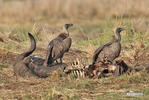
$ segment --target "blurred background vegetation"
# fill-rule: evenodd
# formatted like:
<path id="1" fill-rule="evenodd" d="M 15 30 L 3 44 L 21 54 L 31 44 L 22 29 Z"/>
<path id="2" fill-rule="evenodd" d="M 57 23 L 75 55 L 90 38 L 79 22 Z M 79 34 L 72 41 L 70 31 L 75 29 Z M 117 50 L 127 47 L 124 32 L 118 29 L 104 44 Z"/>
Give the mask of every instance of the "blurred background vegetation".
<path id="1" fill-rule="evenodd" d="M 114 18 L 119 18 L 124 17 L 122 18 L 143 17 L 148 17 L 149 15 L 149 9 L 148 4 L 149 6 L 149 1 L 147 0 L 100 0 L 53 0 L 0 0 L 0 16 L 3 22 L 11 22 L 15 21 L 20 22 L 29 21 L 33 22 L 38 20 L 42 20 L 53 19 L 53 18 L 58 20 L 63 19 L 71 20 L 88 19 L 99 18 L 97 19 Z"/>
<path id="2" fill-rule="evenodd" d="M 69 77 L 59 78 L 50 78 L 37 80 L 35 79 L 28 80 L 24 79 L 16 80 L 13 76 L 12 64 L 16 55 L 21 53 L 29 48 L 29 40 L 27 34 L 29 31 L 35 36 L 37 43 L 37 48 L 34 53 L 44 58 L 46 53 L 47 46 L 50 40 L 56 37 L 60 33 L 62 28 L 64 24 L 69 23 L 73 23 L 74 25 L 70 30 L 70 35 L 73 41 L 71 48 L 72 51 L 78 49 L 86 51 L 89 56 L 86 62 L 91 62 L 92 55 L 96 48 L 108 42 L 112 39 L 114 35 L 113 33 L 117 27 L 122 27 L 127 29 L 121 33 L 122 39 L 122 50 L 121 54 L 119 58 L 123 59 L 128 65 L 135 65 L 137 57 L 142 57 L 140 62 L 144 61 L 147 57 L 149 53 L 145 53 L 146 57 L 142 56 L 144 52 L 149 46 L 149 0 L 0 0 L 0 95 L 1 93 L 0 100 L 6 100 L 10 99 L 21 100 L 47 100 L 47 99 L 64 98 L 64 100 L 77 100 L 82 99 L 86 100 L 91 99 L 99 100 L 107 97 L 114 100 L 119 98 L 127 100 L 130 98 L 124 96 L 123 90 L 139 90 L 144 91 L 144 96 L 140 97 L 140 100 L 148 99 L 149 92 L 148 85 L 149 79 L 145 73 L 135 73 L 137 74 L 126 76 L 128 75 L 121 76 L 117 78 L 111 77 L 108 79 L 104 78 L 100 80 L 85 79 L 77 80 L 73 79 Z M 129 99 L 137 99 L 135 97 Z M 68 56 L 69 58 L 73 56 Z"/>
<path id="3" fill-rule="evenodd" d="M 71 36 L 73 40 L 72 48 L 75 48 L 89 52 L 91 55 L 97 47 L 104 44 L 112 39 L 114 35 L 113 33 L 117 27 L 122 27 L 126 29 L 126 31 L 122 32 L 122 44 L 123 48 L 131 48 L 130 44 L 137 49 L 143 47 L 147 48 L 149 45 L 149 27 L 149 1 L 147 0 L 88 0 L 0 0 L 0 42 L 1 48 L 3 48 L 17 52 L 27 49 L 29 45 L 28 41 L 27 32 L 33 33 L 36 38 L 37 42 L 37 48 L 41 48 L 46 49 L 47 46 L 50 40 L 57 36 L 61 31 L 61 29 L 65 23 L 73 23 L 74 27 L 70 29 Z M 133 55 L 127 54 L 131 56 Z"/>
<path id="4" fill-rule="evenodd" d="M 70 29 L 70 35 L 73 40 L 72 48 L 80 49 L 89 52 L 92 56 L 92 54 L 97 47 L 104 44 L 112 39 L 114 35 L 113 33 L 117 27 L 122 27 L 126 29 L 126 31 L 122 32 L 122 44 L 123 48 L 128 48 L 132 46 L 138 48 L 143 47 L 147 48 L 149 45 L 149 27 L 149 1 L 147 0 L 89 0 L 0 0 L 0 42 L 1 48 L 3 48 L 17 52 L 27 49 L 29 44 L 28 41 L 27 32 L 33 33 L 36 38 L 37 42 L 37 48 L 41 48 L 46 49 L 47 46 L 50 40 L 57 36 L 61 31 L 61 29 L 65 23 L 73 23 L 74 27 Z"/>

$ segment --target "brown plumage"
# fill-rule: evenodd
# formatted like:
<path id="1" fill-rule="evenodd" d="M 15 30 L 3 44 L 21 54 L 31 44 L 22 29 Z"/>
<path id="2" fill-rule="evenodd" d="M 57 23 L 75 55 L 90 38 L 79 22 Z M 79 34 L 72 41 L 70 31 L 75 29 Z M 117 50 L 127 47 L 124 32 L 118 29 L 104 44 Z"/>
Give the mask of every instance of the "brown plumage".
<path id="1" fill-rule="evenodd" d="M 97 62 L 105 62 L 106 61 L 111 62 L 120 55 L 121 49 L 121 42 L 120 44 L 121 39 L 120 32 L 124 30 L 123 28 L 117 28 L 115 34 L 115 39 L 112 41 L 100 47 L 94 52 L 93 59 L 93 64 L 95 64 Z"/>
<path id="2" fill-rule="evenodd" d="M 25 67 L 28 65 L 29 61 L 27 58 L 30 54 L 33 54 L 31 53 L 35 50 L 36 46 L 35 40 L 33 36 L 29 33 L 28 32 L 29 39 L 30 37 L 31 44 L 30 49 L 26 52 L 21 54 L 16 57 L 14 65 L 13 64 L 14 75 L 18 75 L 23 77 L 26 76 L 34 76 L 31 71 L 31 69 L 30 71 L 28 67 Z"/>
<path id="3" fill-rule="evenodd" d="M 49 67 L 46 67 L 42 65 L 37 65 L 31 62 L 30 64 L 29 62 L 29 67 L 32 72 L 32 73 L 41 78 L 45 78 L 52 75 L 52 72 L 57 71 L 63 73 L 65 68 L 67 67 L 67 64 L 61 63 L 63 64 L 56 64 Z"/>
<path id="4" fill-rule="evenodd" d="M 68 51 L 70 47 L 72 42 L 71 38 L 68 38 L 69 36 L 68 28 L 74 25 L 72 24 L 65 24 L 64 28 L 62 29 L 64 29 L 64 33 L 59 34 L 56 38 L 51 41 L 48 46 L 48 51 L 46 57 L 46 61 L 45 59 L 44 65 L 46 66 L 50 64 L 52 64 L 56 59 L 56 61 L 58 64 L 57 60 L 59 57 L 62 64 L 62 59 L 65 52 L 69 52 Z"/>
<path id="5" fill-rule="evenodd" d="M 31 76 L 44 78 L 50 76 L 52 72 L 56 70 L 56 71 L 60 69 L 61 70 L 62 70 L 63 72 L 64 68 L 68 65 L 64 64 L 51 65 L 48 67 L 44 67 L 43 65 L 44 59 L 41 58 L 37 56 L 30 56 L 30 54 L 32 54 L 36 47 L 36 42 L 33 36 L 29 33 L 28 34 L 30 38 L 31 42 L 31 44 L 30 49 L 26 52 L 21 54 L 16 57 L 16 60 L 13 67 L 14 73 L 16 76 L 29 77 L 33 77 Z"/>
<path id="6" fill-rule="evenodd" d="M 31 62 L 35 64 L 41 66 L 39 65 L 43 65 L 43 64 L 45 60 L 46 59 L 41 58 L 40 56 L 34 55 L 33 56 L 29 56 L 27 59 Z"/>

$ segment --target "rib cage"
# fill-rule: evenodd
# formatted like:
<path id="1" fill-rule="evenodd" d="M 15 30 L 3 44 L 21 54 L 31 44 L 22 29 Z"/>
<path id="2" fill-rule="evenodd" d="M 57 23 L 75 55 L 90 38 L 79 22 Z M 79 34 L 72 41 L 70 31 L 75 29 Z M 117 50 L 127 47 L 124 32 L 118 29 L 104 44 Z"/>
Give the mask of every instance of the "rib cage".
<path id="1" fill-rule="evenodd" d="M 75 70 L 71 70 L 71 73 L 74 77 L 79 78 L 79 77 L 84 78 L 85 76 L 85 70 L 83 69 L 73 69 Z"/>
<path id="2" fill-rule="evenodd" d="M 73 76 L 77 78 L 81 77 L 82 78 L 86 77 L 86 70 L 87 66 L 84 66 L 86 65 L 81 62 L 80 61 L 77 57 L 76 60 L 71 63 L 69 67 L 65 73 L 67 74 L 71 74 Z"/>
<path id="3" fill-rule="evenodd" d="M 72 62 L 67 70 L 67 71 L 65 70 L 64 72 L 69 75 L 71 75 L 77 78 L 86 78 L 84 77 L 91 78 L 98 78 L 98 79 L 102 77 L 107 77 L 113 75 L 118 76 L 122 74 L 122 72 L 125 73 L 128 68 L 129 70 L 129 67 L 125 64 L 126 63 L 122 61 L 118 61 L 114 64 L 112 63 L 108 63 L 105 65 L 100 65 L 100 64 L 85 66 L 78 58 Z M 126 71 L 123 71 L 124 70 Z"/>

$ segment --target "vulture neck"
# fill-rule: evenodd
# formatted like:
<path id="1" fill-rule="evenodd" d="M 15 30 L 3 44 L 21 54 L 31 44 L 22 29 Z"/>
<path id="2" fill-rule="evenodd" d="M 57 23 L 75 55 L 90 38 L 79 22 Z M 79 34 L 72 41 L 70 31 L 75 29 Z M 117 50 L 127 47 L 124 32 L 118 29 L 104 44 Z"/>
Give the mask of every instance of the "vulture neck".
<path id="1" fill-rule="evenodd" d="M 63 27 L 63 32 L 67 34 L 69 37 L 69 33 L 67 28 L 65 27 Z"/>
<path id="2" fill-rule="evenodd" d="M 115 34 L 116 40 L 120 42 L 121 40 L 120 32 L 118 31 L 116 31 Z"/>

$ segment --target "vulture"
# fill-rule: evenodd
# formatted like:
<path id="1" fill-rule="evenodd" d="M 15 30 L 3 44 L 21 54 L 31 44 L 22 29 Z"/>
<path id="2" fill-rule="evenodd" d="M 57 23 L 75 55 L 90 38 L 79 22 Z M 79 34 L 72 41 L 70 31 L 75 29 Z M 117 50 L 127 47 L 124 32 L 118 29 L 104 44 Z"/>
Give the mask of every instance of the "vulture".
<path id="1" fill-rule="evenodd" d="M 15 60 L 13 67 L 14 73 L 14 75 L 18 75 L 23 77 L 24 76 L 34 76 L 30 70 L 29 70 L 27 66 L 30 61 L 29 62 L 28 57 L 31 53 L 32 54 L 36 47 L 36 43 L 34 37 L 30 34 L 32 33 L 28 33 L 29 39 L 30 37 L 31 44 L 30 49 L 27 51 L 23 53 L 18 55 Z"/>
<path id="2" fill-rule="evenodd" d="M 36 42 L 34 38 L 31 33 L 28 33 L 28 35 L 31 41 L 31 45 L 29 50 L 23 53 L 18 55 L 15 60 L 13 67 L 14 73 L 15 76 L 28 77 L 36 77 L 45 78 L 49 76 L 50 76 L 53 71 L 59 71 L 57 70 L 63 71 L 67 65 L 65 64 L 50 65 L 49 67 L 44 67 L 43 65 L 44 59 L 43 59 L 38 56 L 30 56 L 34 51 L 36 48 Z"/>
<path id="3" fill-rule="evenodd" d="M 56 59 L 56 61 L 58 64 L 57 59 L 60 58 L 60 63 L 62 63 L 62 59 L 65 52 L 68 52 L 72 42 L 71 38 L 69 38 L 69 35 L 68 28 L 74 25 L 72 24 L 65 24 L 63 28 L 63 31 L 65 32 L 63 32 L 56 37 L 56 38 L 51 41 L 50 42 L 48 46 L 48 50 L 46 55 L 46 59 L 44 63 L 44 67 L 45 66 L 52 64 Z"/>
<path id="4" fill-rule="evenodd" d="M 97 49 L 94 53 L 93 57 L 93 61 L 92 64 L 94 64 L 98 62 L 103 62 L 101 63 L 107 62 L 111 62 L 109 63 L 113 62 L 113 60 L 117 58 L 120 54 L 121 50 L 121 45 L 120 40 L 121 42 L 121 37 L 120 32 L 124 30 L 123 28 L 117 28 L 115 32 L 115 39 L 110 42 L 105 44 Z"/>

